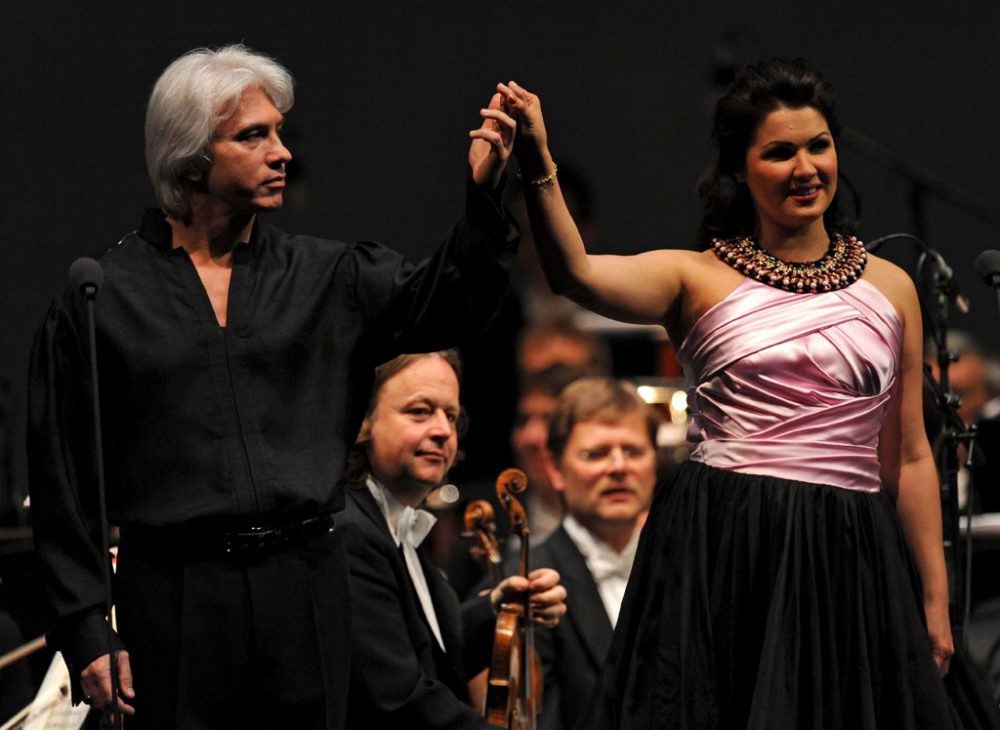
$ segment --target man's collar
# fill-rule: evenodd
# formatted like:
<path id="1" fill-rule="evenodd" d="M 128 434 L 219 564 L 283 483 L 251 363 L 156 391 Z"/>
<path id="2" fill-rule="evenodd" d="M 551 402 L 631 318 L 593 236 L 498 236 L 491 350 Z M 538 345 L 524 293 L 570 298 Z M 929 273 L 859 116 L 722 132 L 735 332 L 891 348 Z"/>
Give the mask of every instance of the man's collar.
<path id="1" fill-rule="evenodd" d="M 165 213 L 161 209 L 153 208 L 146 208 L 137 233 L 140 237 L 162 251 L 169 252 L 173 247 L 173 238 L 171 225 L 167 220 Z M 250 232 L 248 244 L 239 244 L 254 247 L 262 234 L 259 216 L 256 216 Z"/>
<path id="2" fill-rule="evenodd" d="M 590 556 L 605 552 L 613 556 L 619 556 L 629 560 L 634 559 L 637 547 L 640 530 L 637 524 L 629 541 L 620 553 L 595 535 L 571 515 L 567 513 L 562 522 L 562 526 L 585 559 Z"/>
<path id="3" fill-rule="evenodd" d="M 383 515 L 393 540 L 397 546 L 401 544 L 404 534 L 410 540 L 414 547 L 418 547 L 437 520 L 430 512 L 420 509 L 414 509 L 402 503 L 370 473 L 366 476 L 365 484 Z"/>
<path id="4" fill-rule="evenodd" d="M 153 208 L 146 208 L 137 234 L 155 247 L 168 252 L 172 245 L 172 230 L 162 210 Z"/>

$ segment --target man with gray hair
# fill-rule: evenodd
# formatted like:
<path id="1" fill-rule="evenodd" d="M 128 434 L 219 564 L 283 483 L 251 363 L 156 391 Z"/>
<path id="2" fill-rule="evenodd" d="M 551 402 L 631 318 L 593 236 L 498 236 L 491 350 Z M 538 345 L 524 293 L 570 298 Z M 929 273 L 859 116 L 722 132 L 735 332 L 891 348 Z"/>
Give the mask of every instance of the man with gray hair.
<path id="1" fill-rule="evenodd" d="M 256 214 L 281 207 L 290 153 L 280 138 L 284 115 L 293 104 L 293 78 L 278 62 L 238 45 L 193 51 L 172 62 L 154 86 L 145 120 L 147 164 L 162 210 L 147 210 L 140 227 L 101 257 L 105 280 L 97 301 L 97 342 L 110 521 L 122 528 L 114 596 L 121 639 L 110 647 L 104 609 L 95 466 L 84 307 L 70 289 L 55 300 L 32 348 L 28 457 L 36 541 L 58 620 L 49 640 L 65 654 L 74 682 L 74 698 L 107 710 L 111 705 L 110 651 L 115 651 L 122 688 L 119 709 L 136 717 L 131 727 L 343 727 L 349 665 L 349 602 L 346 563 L 332 515 L 345 504 L 338 481 L 365 409 L 375 366 L 401 352 L 438 350 L 485 327 L 506 287 L 518 234 L 499 206 L 501 180 L 516 129 L 494 98 L 481 128 L 471 131 L 470 173 L 465 214 L 433 257 L 417 265 L 370 241 L 352 244 L 287 234 L 263 222 Z"/>

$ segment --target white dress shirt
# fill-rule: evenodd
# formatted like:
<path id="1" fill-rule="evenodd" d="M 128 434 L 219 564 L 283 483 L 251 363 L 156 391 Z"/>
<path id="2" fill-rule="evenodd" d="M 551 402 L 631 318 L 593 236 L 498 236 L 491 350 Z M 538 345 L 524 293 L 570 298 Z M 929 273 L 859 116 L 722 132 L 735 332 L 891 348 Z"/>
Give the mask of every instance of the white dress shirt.
<path id="1" fill-rule="evenodd" d="M 391 535 L 397 546 L 401 546 L 405 563 L 427 621 L 441 649 L 445 650 L 442 636 L 425 576 L 416 549 L 427 535 L 436 522 L 436 518 L 427 511 L 413 508 L 403 504 L 370 475 L 366 479 L 366 484 L 384 516 Z"/>
<path id="2" fill-rule="evenodd" d="M 625 591 L 635 557 L 640 530 L 637 526 L 629 542 L 620 553 L 594 535 L 569 514 L 563 520 L 563 527 L 583 557 L 594 580 L 612 626 L 616 625 Z"/>

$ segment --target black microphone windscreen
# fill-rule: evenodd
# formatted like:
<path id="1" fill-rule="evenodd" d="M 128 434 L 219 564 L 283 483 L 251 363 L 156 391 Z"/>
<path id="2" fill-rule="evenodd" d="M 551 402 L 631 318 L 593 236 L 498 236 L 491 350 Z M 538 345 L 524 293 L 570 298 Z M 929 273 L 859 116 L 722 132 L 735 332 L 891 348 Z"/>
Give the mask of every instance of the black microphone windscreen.
<path id="1" fill-rule="evenodd" d="M 88 257 L 82 257 L 73 262 L 69 270 L 69 279 L 70 283 L 75 290 L 82 293 L 88 287 L 92 287 L 95 291 L 99 289 L 103 283 L 104 276 L 102 266 L 95 260 Z"/>
<path id="2" fill-rule="evenodd" d="M 990 286 L 997 286 L 996 277 L 1000 277 L 1000 251 L 994 250 L 985 250 L 977 258 L 975 262 L 975 273 Z"/>

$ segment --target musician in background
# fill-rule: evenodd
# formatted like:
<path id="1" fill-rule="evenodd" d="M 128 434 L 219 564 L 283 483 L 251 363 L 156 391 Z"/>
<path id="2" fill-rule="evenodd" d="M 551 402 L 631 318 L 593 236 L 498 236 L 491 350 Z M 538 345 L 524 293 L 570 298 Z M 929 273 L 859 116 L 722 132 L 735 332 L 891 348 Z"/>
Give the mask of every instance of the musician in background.
<path id="1" fill-rule="evenodd" d="M 530 537 L 532 545 L 541 543 L 557 529 L 565 512 L 564 502 L 560 494 L 553 488 L 546 465 L 546 458 L 549 424 L 561 392 L 570 384 L 586 375 L 595 375 L 593 371 L 561 364 L 554 364 L 540 371 L 522 375 L 522 383 L 511 440 L 517 464 L 526 474 L 530 488 L 525 497 L 524 502 L 531 519 Z"/>
<path id="2" fill-rule="evenodd" d="M 1000 509 L 1000 362 L 993 352 L 966 331 L 952 330 L 948 336 L 948 349 L 960 356 L 949 368 L 950 389 L 962 399 L 956 411 L 964 423 L 977 427 L 972 471 L 966 465 L 968 452 L 964 445 L 959 445 L 959 470 L 957 476 L 959 504 L 964 509 L 969 498 L 970 482 L 974 490 L 972 506 L 974 512 L 997 513 Z M 1000 571 L 994 560 L 985 559 L 991 554 L 974 551 L 969 620 L 964 637 L 968 652 L 988 684 L 994 698 L 1000 698 Z M 925 347 L 925 358 L 935 379 L 941 379 L 934 343 L 928 342 Z M 939 439 L 932 442 L 940 465 L 940 424 L 935 424 L 928 434 Z"/>
<path id="3" fill-rule="evenodd" d="M 531 590 L 537 623 L 551 628 L 565 611 L 566 591 L 558 584 L 559 574 L 550 568 L 533 571 L 527 579 L 516 575 L 503 581 L 491 593 L 460 606 L 456 595 L 439 572 L 416 550 L 436 519 L 419 508 L 429 493 L 441 484 L 456 457 L 462 416 L 459 395 L 459 361 L 453 350 L 436 353 L 400 356 L 377 368 L 370 404 L 348 468 L 347 505 L 338 519 L 338 533 L 347 551 L 352 599 L 352 676 L 348 715 L 348 727 L 375 726 L 434 728 L 489 728 L 482 715 L 468 704 L 467 679 L 486 666 L 492 645 L 495 612 L 502 602 L 514 600 L 522 591 Z"/>
<path id="4" fill-rule="evenodd" d="M 521 499 L 529 518 L 531 545 L 541 544 L 559 527 L 564 513 L 563 498 L 552 488 L 545 462 L 549 423 L 560 393 L 567 385 L 584 376 L 597 374 L 603 371 L 556 362 L 539 371 L 522 374 L 516 409 L 516 416 L 510 436 L 515 463 L 527 476 L 528 489 Z M 486 573 L 481 562 L 473 559 L 464 540 L 453 543 L 447 569 L 450 583 L 460 596 L 470 596 L 482 588 Z M 496 500 L 495 483 L 462 485 L 468 500 L 483 499 L 489 501 L 497 512 L 497 523 L 502 534 L 508 534 L 506 518 Z M 514 561 L 520 550 L 520 539 L 511 534 L 504 544 L 504 557 Z"/>
<path id="5" fill-rule="evenodd" d="M 962 399 L 957 409 L 959 415 L 965 423 L 971 424 L 983 418 L 994 418 L 1000 415 L 1000 366 L 995 355 L 979 343 L 975 337 L 961 330 L 951 330 L 948 335 L 948 349 L 958 354 L 958 359 L 949 366 L 949 382 L 951 389 Z M 936 379 L 940 378 L 937 354 L 932 342 L 928 340 L 925 344 L 925 359 Z"/>
<path id="6" fill-rule="evenodd" d="M 539 320 L 525 329 L 519 337 L 517 348 L 517 365 L 519 376 L 522 379 L 556 365 L 579 368 L 599 374 L 610 374 L 612 370 L 612 354 L 608 342 L 597 333 L 581 328 L 570 317 L 553 317 Z"/>
<path id="7" fill-rule="evenodd" d="M 1000 485 L 997 481 L 1000 470 L 997 448 L 1000 435 L 1000 364 L 993 353 L 986 349 L 971 334 L 953 329 L 948 335 L 948 349 L 959 354 L 958 358 L 949 368 L 949 383 L 951 390 L 961 399 L 957 409 L 958 416 L 968 425 L 978 425 L 979 429 L 975 456 L 975 487 L 977 494 L 973 495 L 973 510 L 990 512 L 1000 510 Z M 966 467 L 967 451 L 963 444 L 959 451 L 958 495 L 960 507 L 964 508 L 968 499 L 970 472 Z M 932 343 L 928 341 L 925 345 L 925 359 L 935 380 L 941 380 L 937 355 Z M 936 426 L 928 433 L 936 453 L 943 446 L 933 439 L 940 437 Z M 933 400 L 926 405 L 933 407 Z"/>
<path id="8" fill-rule="evenodd" d="M 545 673 L 544 702 L 538 725 L 544 730 L 571 729 L 587 704 L 608 650 L 636 552 L 643 517 L 651 504 L 656 476 L 655 435 L 658 423 L 655 413 L 640 399 L 634 387 L 623 381 L 599 377 L 584 378 L 568 386 L 559 397 L 549 424 L 547 464 L 552 487 L 562 495 L 567 512 L 560 527 L 532 553 L 532 565 L 556 568 L 567 591 L 567 616 L 550 632 L 538 632 L 536 642 Z"/>
<path id="9" fill-rule="evenodd" d="M 32 701 L 33 691 L 33 684 L 28 662 L 21 660 L 0 670 L 0 723 L 4 722 Z M 0 657 L 13 651 L 25 643 L 24 637 L 19 626 L 12 616 L 0 608 Z M 0 590 L 3 590 L 1 582 Z"/>

